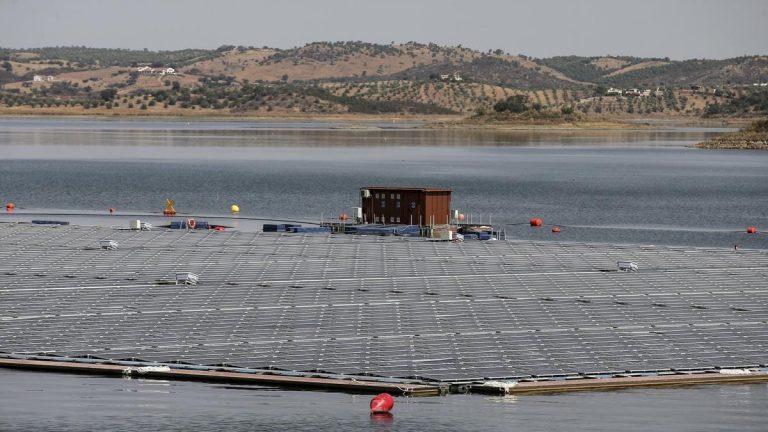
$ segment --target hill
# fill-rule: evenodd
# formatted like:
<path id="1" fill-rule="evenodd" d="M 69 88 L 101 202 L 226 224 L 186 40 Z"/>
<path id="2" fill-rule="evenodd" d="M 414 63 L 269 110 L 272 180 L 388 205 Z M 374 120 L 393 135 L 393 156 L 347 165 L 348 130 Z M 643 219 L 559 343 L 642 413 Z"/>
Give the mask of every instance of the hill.
<path id="1" fill-rule="evenodd" d="M 400 45 L 384 45 L 359 42 L 317 42 L 298 48 L 286 50 L 262 49 L 233 50 L 213 59 L 188 65 L 181 70 L 187 73 L 221 74 L 232 76 L 239 80 L 260 81 L 295 81 L 338 80 L 366 81 L 397 78 L 424 79 L 430 76 L 458 72 L 477 81 L 513 84 L 523 88 L 539 88 L 562 87 L 574 84 L 573 80 L 557 71 L 516 56 L 480 52 L 460 47 L 445 47 L 412 43 Z M 515 78 L 504 78 L 513 74 Z"/>
<path id="2" fill-rule="evenodd" d="M 379 44 L 351 41 L 347 42 L 317 42 L 290 49 L 225 45 L 213 50 L 190 49 L 171 51 L 158 51 L 73 47 L 54 47 L 17 50 L 0 48 L 0 113 L 54 112 L 75 113 L 84 111 L 108 115 L 185 115 L 202 113 L 232 115 L 293 114 L 304 115 L 356 113 L 379 114 L 457 114 L 465 116 L 491 111 L 495 104 L 515 95 L 525 95 L 535 105 L 555 113 L 575 111 L 586 117 L 752 116 L 764 113 L 762 87 L 751 84 L 768 81 L 768 57 L 758 56 L 729 59 L 673 61 L 669 59 L 622 56 L 587 57 L 569 56 L 535 59 L 498 50 L 483 52 L 459 46 L 449 47 L 411 42 L 403 44 Z M 606 93 L 607 87 L 640 88 L 641 93 L 618 95 Z"/>
<path id="3" fill-rule="evenodd" d="M 568 56 L 534 60 L 552 68 L 573 79 L 602 85 L 622 87 L 665 86 L 677 86 L 688 87 L 692 85 L 705 86 L 744 85 L 768 81 L 768 56 L 741 57 L 719 60 L 694 59 L 681 61 L 672 61 L 667 58 L 663 59 L 655 58 L 648 59 L 632 57 L 588 57 Z"/>

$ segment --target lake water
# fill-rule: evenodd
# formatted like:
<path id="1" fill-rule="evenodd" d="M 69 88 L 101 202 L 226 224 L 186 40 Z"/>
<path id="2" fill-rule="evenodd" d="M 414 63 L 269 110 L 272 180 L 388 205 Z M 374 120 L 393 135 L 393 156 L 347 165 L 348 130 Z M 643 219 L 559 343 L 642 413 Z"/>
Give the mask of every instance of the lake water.
<path id="1" fill-rule="evenodd" d="M 128 379 L 0 370 L 0 431 L 134 431 L 138 430 L 183 431 L 217 430 L 238 431 L 282 430 L 291 431 L 331 430 L 336 431 L 372 430 L 377 431 L 502 431 L 506 430 L 589 431 L 764 431 L 768 420 L 768 384 L 706 386 L 668 389 L 649 389 L 512 397 L 495 397 L 476 395 L 454 395 L 425 398 L 397 398 L 391 418 L 370 418 L 368 406 L 371 396 L 309 391 L 295 391 L 256 386 L 239 386 L 186 382 Z"/>
<path id="2" fill-rule="evenodd" d="M 602 242 L 768 248 L 768 236 L 745 234 L 746 226 L 768 227 L 768 153 L 752 151 L 705 151 L 685 147 L 724 130 L 720 129 L 692 129 L 623 131 L 497 132 L 413 129 L 411 124 L 363 124 L 349 130 L 336 123 L 290 123 L 79 120 L 54 119 L 0 119 L 0 200 L 17 204 L 16 215 L 0 216 L 0 220 L 29 220 L 21 212 L 105 213 L 111 207 L 124 214 L 162 211 L 166 198 L 173 198 L 181 213 L 226 217 L 231 203 L 241 207 L 240 218 L 286 219 L 313 222 L 359 205 L 359 188 L 366 185 L 429 186 L 453 188 L 453 205 L 473 221 L 505 226 L 509 238 Z M 541 217 L 547 225 L 562 226 L 561 234 L 525 226 L 531 217 Z M 241 229 L 258 229 L 260 225 L 233 221 Z M 168 221 L 150 217 L 144 218 L 158 224 Z M 76 215 L 67 220 L 83 223 Z"/>
<path id="3" fill-rule="evenodd" d="M 28 220 L 52 213 L 76 223 L 126 224 L 130 213 L 157 224 L 168 221 L 157 215 L 167 198 L 174 198 L 179 212 L 218 218 L 242 229 L 258 229 L 260 224 L 247 218 L 315 220 L 358 206 L 358 189 L 365 185 L 435 186 L 454 189 L 453 205 L 473 219 L 505 227 L 509 238 L 573 241 L 768 248 L 768 235 L 746 235 L 746 226 L 768 229 L 768 152 L 695 150 L 686 146 L 718 133 L 722 129 L 690 129 L 625 131 L 497 132 L 415 129 L 408 123 L 362 123 L 354 127 L 328 122 L 217 122 L 33 119 L 0 119 L 0 201 L 16 203 L 15 213 L 0 215 L 0 221 Z M 607 431 L 650 430 L 700 431 L 709 430 L 766 430 L 768 398 L 767 384 L 708 386 L 672 389 L 650 389 L 511 398 L 459 395 L 436 398 L 398 398 L 393 419 L 371 419 L 368 414 L 369 396 L 196 383 L 135 380 L 0 370 L 0 430 L 273 430 L 603 430 Z M 534 215 L 563 228 L 561 234 L 526 226 Z M 228 219 L 227 210 L 235 202 L 243 209 L 239 218 Z M 118 216 L 106 216 L 108 207 L 118 208 Z"/>

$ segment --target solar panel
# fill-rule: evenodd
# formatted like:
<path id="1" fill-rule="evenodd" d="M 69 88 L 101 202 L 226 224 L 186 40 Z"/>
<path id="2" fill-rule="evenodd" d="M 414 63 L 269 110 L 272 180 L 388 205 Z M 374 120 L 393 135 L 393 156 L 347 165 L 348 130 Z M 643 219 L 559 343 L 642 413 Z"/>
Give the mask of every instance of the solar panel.
<path id="1" fill-rule="evenodd" d="M 550 377 L 764 365 L 768 362 L 768 257 L 767 251 L 571 243 L 520 241 L 437 243 L 414 238 L 163 230 L 134 231 L 105 228 L 1 223 L 0 228 L 0 352 L 100 358 L 215 365 L 227 364 L 247 368 L 451 381 Z M 200 275 L 197 285 L 175 285 L 177 273 Z M 638 272 L 617 272 L 616 261 L 633 261 L 640 267 Z M 107 238 L 119 243 L 119 249 L 101 250 L 98 241 Z"/>

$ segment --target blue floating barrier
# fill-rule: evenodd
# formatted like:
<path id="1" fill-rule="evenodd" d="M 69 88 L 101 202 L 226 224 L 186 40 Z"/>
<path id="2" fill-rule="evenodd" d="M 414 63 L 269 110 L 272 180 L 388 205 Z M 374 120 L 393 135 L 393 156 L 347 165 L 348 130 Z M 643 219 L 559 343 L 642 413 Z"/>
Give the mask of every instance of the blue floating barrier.
<path id="1" fill-rule="evenodd" d="M 51 225 L 68 225 L 71 224 L 67 221 L 62 221 L 42 220 L 33 220 L 30 222 L 34 224 Z"/>

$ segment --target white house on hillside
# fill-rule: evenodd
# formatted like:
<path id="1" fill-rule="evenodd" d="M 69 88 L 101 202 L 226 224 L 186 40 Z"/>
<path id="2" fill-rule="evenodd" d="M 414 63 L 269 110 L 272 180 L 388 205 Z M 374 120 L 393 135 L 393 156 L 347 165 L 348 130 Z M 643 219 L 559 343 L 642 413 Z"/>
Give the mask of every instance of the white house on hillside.
<path id="1" fill-rule="evenodd" d="M 171 75 L 175 75 L 176 73 L 175 69 L 170 67 L 166 68 L 154 68 L 147 66 L 141 66 L 136 69 L 137 73 L 148 74 Z"/>
<path id="2" fill-rule="evenodd" d="M 452 81 L 459 82 L 463 81 L 463 77 L 457 72 L 452 73 L 454 74 L 441 74 L 439 78 L 443 81 Z"/>

